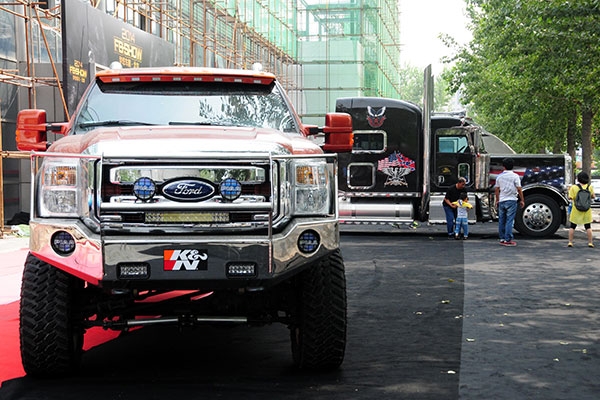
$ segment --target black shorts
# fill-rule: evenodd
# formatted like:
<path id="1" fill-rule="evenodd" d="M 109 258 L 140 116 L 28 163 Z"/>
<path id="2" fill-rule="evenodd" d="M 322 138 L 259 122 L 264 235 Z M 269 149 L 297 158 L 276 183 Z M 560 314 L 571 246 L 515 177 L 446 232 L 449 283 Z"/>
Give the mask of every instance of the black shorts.
<path id="1" fill-rule="evenodd" d="M 586 230 L 591 228 L 591 223 L 588 223 L 584 224 L 584 227 Z M 572 229 L 576 229 L 577 225 L 572 222 L 571 223 L 571 224 L 570 228 Z"/>

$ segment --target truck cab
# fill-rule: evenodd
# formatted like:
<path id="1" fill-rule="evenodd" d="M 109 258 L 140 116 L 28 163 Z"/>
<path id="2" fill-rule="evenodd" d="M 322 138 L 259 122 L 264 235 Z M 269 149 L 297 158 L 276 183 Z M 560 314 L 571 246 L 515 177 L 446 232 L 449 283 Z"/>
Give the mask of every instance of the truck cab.
<path id="1" fill-rule="evenodd" d="M 345 223 L 380 223 L 409 224 L 416 220 L 435 222 L 445 221 L 440 198 L 461 177 L 467 178 L 467 191 L 487 190 L 489 157 L 482 153 L 481 129 L 476 126 L 456 124 L 456 119 L 452 117 L 436 117 L 431 119 L 431 134 L 425 131 L 422 111 L 418 106 L 400 100 L 380 98 L 344 98 L 337 101 L 336 111 L 352 115 L 354 134 L 354 145 L 351 153 L 339 155 L 340 219 Z"/>
<path id="2" fill-rule="evenodd" d="M 489 168 L 490 158 L 486 151 L 482 137 L 484 130 L 480 127 L 469 123 L 463 118 L 450 114 L 434 114 L 431 118 L 431 177 L 430 181 L 432 195 L 429 212 L 429 223 L 445 223 L 446 219 L 442 204 L 446 191 L 461 177 L 466 179 L 466 191 L 474 193 L 474 207 L 469 213 L 469 218 L 471 222 L 488 220 L 492 218 L 488 202 Z"/>
<path id="3" fill-rule="evenodd" d="M 424 186 L 423 165 L 423 151 L 425 147 L 425 140 L 421 134 L 423 127 L 421 110 L 416 105 L 399 100 L 364 97 L 338 99 L 336 103 L 336 111 L 351 114 L 355 141 L 351 153 L 339 154 L 339 197 L 340 219 L 342 223 L 412 222 L 417 216 Z"/>
<path id="4" fill-rule="evenodd" d="M 486 152 L 482 138 L 483 131 L 481 127 L 463 122 L 457 125 L 457 119 L 452 116 L 434 114 L 431 119 L 432 134 L 431 153 L 431 169 L 432 173 L 431 186 L 433 192 L 444 192 L 452 185 L 456 183 L 458 178 L 463 176 L 467 181 L 466 187 L 473 191 L 483 190 L 487 188 L 489 177 L 487 171 L 489 167 L 489 157 Z"/>

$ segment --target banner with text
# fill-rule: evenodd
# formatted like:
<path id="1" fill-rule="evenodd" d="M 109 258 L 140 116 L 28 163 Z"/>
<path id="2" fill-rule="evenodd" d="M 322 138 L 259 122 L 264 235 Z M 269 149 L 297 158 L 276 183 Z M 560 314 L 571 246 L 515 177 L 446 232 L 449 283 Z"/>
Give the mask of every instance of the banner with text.
<path id="1" fill-rule="evenodd" d="M 92 7 L 89 3 L 79 0 L 62 0 L 61 5 L 62 9 L 63 57 L 63 86 L 70 114 L 74 111 L 79 100 L 95 74 L 97 64 L 106 67 L 115 61 L 120 63 L 124 68 L 143 67 L 159 67 L 172 66 L 174 62 L 174 48 L 172 44 L 158 37 L 136 28 Z"/>

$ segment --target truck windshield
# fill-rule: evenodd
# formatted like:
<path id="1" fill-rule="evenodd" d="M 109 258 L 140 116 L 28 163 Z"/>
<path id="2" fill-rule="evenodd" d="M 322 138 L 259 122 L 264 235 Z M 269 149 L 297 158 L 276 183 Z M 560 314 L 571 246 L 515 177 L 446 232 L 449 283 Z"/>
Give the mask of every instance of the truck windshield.
<path id="1" fill-rule="evenodd" d="M 298 126 L 295 116 L 290 110 L 277 85 L 234 84 L 203 82 L 188 83 L 184 82 L 141 82 L 103 83 L 98 81 L 90 90 L 78 113 L 75 117 L 74 134 L 83 134 L 98 126 L 135 125 L 204 125 L 270 128 L 288 132 L 299 133 Z"/>
<path id="2" fill-rule="evenodd" d="M 437 149 L 438 153 L 460 153 L 469 152 L 470 150 L 469 146 L 470 142 L 468 138 L 468 131 L 463 128 L 448 128 L 446 129 L 440 129 L 436 130 Z"/>

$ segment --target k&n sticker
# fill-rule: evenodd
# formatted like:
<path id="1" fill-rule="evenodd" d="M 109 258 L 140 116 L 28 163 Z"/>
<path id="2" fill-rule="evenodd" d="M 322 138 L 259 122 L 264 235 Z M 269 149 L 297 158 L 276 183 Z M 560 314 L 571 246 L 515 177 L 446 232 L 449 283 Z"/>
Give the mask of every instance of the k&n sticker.
<path id="1" fill-rule="evenodd" d="M 182 271 L 203 270 L 207 270 L 207 265 L 208 255 L 206 250 L 188 249 L 183 249 L 181 250 L 164 250 L 163 265 L 165 271 Z"/>

